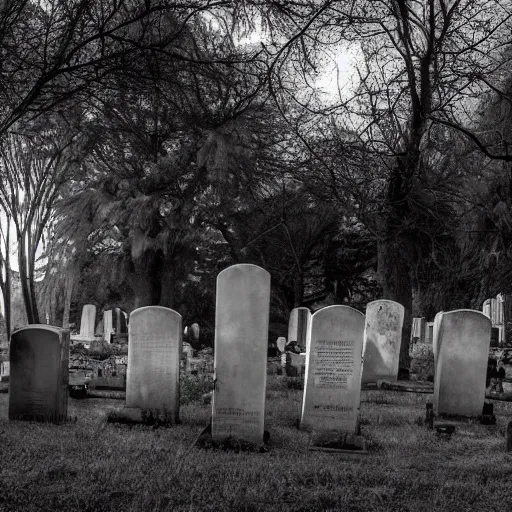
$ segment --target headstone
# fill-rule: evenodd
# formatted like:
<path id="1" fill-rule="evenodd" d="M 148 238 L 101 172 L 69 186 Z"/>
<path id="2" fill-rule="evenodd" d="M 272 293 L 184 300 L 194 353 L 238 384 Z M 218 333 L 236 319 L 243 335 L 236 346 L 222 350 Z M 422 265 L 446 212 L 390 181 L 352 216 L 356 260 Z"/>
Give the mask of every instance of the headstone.
<path id="1" fill-rule="evenodd" d="M 192 338 L 193 341 L 197 342 L 199 339 L 200 333 L 200 329 L 198 324 L 197 323 L 193 323 L 190 327 L 191 334 Z"/>
<path id="2" fill-rule="evenodd" d="M 426 325 L 425 318 L 421 317 L 422 318 L 413 318 L 413 322 L 411 332 L 411 339 L 421 343 L 425 343 L 425 333 Z"/>
<path id="3" fill-rule="evenodd" d="M 148 306 L 136 309 L 130 314 L 129 328 L 128 360 L 126 394 L 126 407 L 147 410 L 156 410 L 164 414 L 168 421 L 179 422 L 179 377 L 182 337 L 181 314 L 168 308 L 157 306 Z"/>
<path id="4" fill-rule="evenodd" d="M 112 341 L 113 327 L 114 329 L 113 322 L 113 310 L 106 310 L 103 314 L 103 338 L 106 343 L 111 343 Z"/>
<path id="5" fill-rule="evenodd" d="M 483 309 L 483 314 L 487 316 L 490 320 L 491 318 L 491 299 L 488 299 L 484 301 L 482 311 Z"/>
<path id="6" fill-rule="evenodd" d="M 93 339 L 94 337 L 94 332 L 96 313 L 96 305 L 87 304 L 83 306 L 82 313 L 80 328 L 80 336 Z"/>
<path id="7" fill-rule="evenodd" d="M 477 416 L 481 414 L 485 397 L 485 390 L 488 355 L 491 331 L 491 322 L 484 314 L 478 311 L 461 309 L 441 314 L 435 347 L 436 360 L 435 365 L 434 394 L 434 414 L 448 414 L 466 416 Z"/>
<path id="8" fill-rule="evenodd" d="M 285 337 L 278 337 L 276 344 L 278 349 L 282 354 L 285 350 L 286 344 L 287 341 Z"/>
<path id="9" fill-rule="evenodd" d="M 377 300 L 367 304 L 366 313 L 366 320 L 364 336 L 362 383 L 375 382 L 379 380 L 398 380 L 399 357 L 404 316 L 404 307 L 399 303 L 389 300 Z"/>
<path id="10" fill-rule="evenodd" d="M 307 349 L 307 335 L 309 322 L 311 317 L 311 313 L 307 307 L 298 307 L 293 309 L 290 313 L 288 331 L 288 342 L 296 341 L 298 345 L 304 349 Z"/>
<path id="11" fill-rule="evenodd" d="M 429 344 L 432 344 L 433 342 L 433 331 L 434 323 L 432 322 L 427 322 L 426 325 L 426 329 L 425 342 Z"/>
<path id="12" fill-rule="evenodd" d="M 119 308 L 114 308 L 114 315 L 113 321 L 115 329 L 116 336 L 123 335 L 127 335 L 127 329 L 126 314 Z M 114 321 L 115 318 L 115 323 Z"/>
<path id="13" fill-rule="evenodd" d="M 333 431 L 353 434 L 357 433 L 360 402 L 362 350 L 365 324 L 365 315 L 351 307 L 334 305 L 320 309 L 312 315 L 308 335 L 309 339 L 306 360 L 306 370 L 301 422 L 301 428 L 316 431 Z"/>
<path id="14" fill-rule="evenodd" d="M 67 418 L 69 371 L 69 331 L 56 327 L 43 324 L 33 324 L 17 330 L 11 335 L 10 350 L 9 418 L 13 419 L 60 422 Z"/>
<path id="15" fill-rule="evenodd" d="M 496 325 L 497 315 L 497 302 L 495 298 L 491 298 L 491 321 L 493 326 Z"/>
<path id="16" fill-rule="evenodd" d="M 304 375 L 305 371 L 305 355 L 288 352 L 285 355 L 286 359 L 285 365 L 285 369 L 286 375 L 292 377 L 296 377 Z"/>
<path id="17" fill-rule="evenodd" d="M 221 441 L 231 436 L 237 439 L 259 444 L 263 442 L 269 312 L 270 294 L 270 275 L 266 270 L 251 264 L 238 264 L 223 270 L 217 277 L 215 340 L 215 352 L 214 359 L 216 383 L 212 403 L 212 440 Z"/>
<path id="18" fill-rule="evenodd" d="M 438 340 L 439 326 L 443 313 L 442 311 L 437 313 L 434 319 L 432 331 L 432 340 L 434 360 L 434 372 L 435 372 L 437 357 Z"/>
<path id="19" fill-rule="evenodd" d="M 501 293 L 497 295 L 496 300 L 496 322 L 494 322 L 498 325 L 502 325 L 504 322 L 504 297 Z"/>

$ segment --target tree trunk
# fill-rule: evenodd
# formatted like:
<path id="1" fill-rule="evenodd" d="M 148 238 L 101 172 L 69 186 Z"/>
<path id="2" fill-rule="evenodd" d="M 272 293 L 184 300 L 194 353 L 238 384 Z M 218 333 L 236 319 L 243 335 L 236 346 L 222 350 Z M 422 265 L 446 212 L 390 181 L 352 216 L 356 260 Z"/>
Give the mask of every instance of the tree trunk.
<path id="1" fill-rule="evenodd" d="M 27 318 L 28 324 L 32 324 L 39 323 L 39 320 L 37 312 L 37 306 L 32 302 L 33 295 L 30 288 L 30 280 L 28 274 L 26 252 L 23 236 L 18 241 L 18 259 L 20 280 Z"/>
<path id="2" fill-rule="evenodd" d="M 65 281 L 64 300 L 64 305 L 62 325 L 63 328 L 68 329 L 69 327 L 69 322 L 71 302 L 75 276 L 74 268 L 71 268 L 67 276 Z"/>
<path id="3" fill-rule="evenodd" d="M 133 309 L 157 304 L 153 300 L 154 292 L 152 282 L 147 273 L 133 273 L 128 276 L 128 280 L 133 291 L 134 297 L 134 302 Z"/>
<path id="4" fill-rule="evenodd" d="M 304 281 L 303 274 L 298 271 L 294 274 L 293 279 L 294 308 L 299 307 L 303 305 L 304 289 Z"/>
<path id="5" fill-rule="evenodd" d="M 409 350 L 412 322 L 412 284 L 410 262 L 404 245 L 408 241 L 397 239 L 388 239 L 379 241 L 378 246 L 378 271 L 383 291 L 383 298 L 400 303 L 404 308 L 404 322 L 402 332 L 402 339 L 400 348 L 399 363 L 399 368 L 409 369 L 411 360 L 410 361 Z"/>
<path id="6" fill-rule="evenodd" d="M 174 307 L 175 286 L 176 278 L 174 270 L 169 266 L 167 271 L 162 271 L 161 278 L 161 291 L 159 305 L 170 308 Z"/>

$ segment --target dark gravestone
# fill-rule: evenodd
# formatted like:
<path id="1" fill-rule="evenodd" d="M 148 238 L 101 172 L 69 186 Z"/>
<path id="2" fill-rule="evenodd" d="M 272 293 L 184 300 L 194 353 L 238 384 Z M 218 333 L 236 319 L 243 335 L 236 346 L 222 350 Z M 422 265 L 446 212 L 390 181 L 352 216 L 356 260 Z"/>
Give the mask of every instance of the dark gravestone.
<path id="1" fill-rule="evenodd" d="M 34 324 L 17 330 L 11 335 L 10 350 L 11 373 L 9 395 L 9 420 L 24 420 L 47 421 L 57 423 L 66 419 L 67 415 L 69 371 L 69 331 L 48 325 Z"/>
<path id="2" fill-rule="evenodd" d="M 499 329 L 496 327 L 492 327 L 491 330 L 491 335 L 490 346 L 493 347 L 498 347 L 499 345 Z"/>

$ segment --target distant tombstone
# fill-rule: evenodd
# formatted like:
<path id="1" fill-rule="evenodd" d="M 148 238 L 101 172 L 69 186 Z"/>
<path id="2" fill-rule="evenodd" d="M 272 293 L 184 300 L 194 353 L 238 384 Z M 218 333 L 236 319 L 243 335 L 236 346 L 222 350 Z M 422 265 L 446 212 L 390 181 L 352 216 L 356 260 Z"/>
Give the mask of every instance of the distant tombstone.
<path id="1" fill-rule="evenodd" d="M 253 264 L 238 264 L 223 270 L 217 277 L 214 366 L 216 382 L 212 402 L 212 440 L 221 441 L 231 436 L 237 439 L 259 444 L 263 442 L 264 420 L 270 292 L 270 274 L 265 270 Z"/>
<path id="2" fill-rule="evenodd" d="M 471 310 L 457 310 L 441 314 L 437 333 L 434 390 L 434 414 L 448 414 L 466 416 L 477 416 L 481 414 L 485 397 L 486 376 L 491 329 L 491 322 L 482 312 Z"/>
<path id="3" fill-rule="evenodd" d="M 278 337 L 276 344 L 278 349 L 281 353 L 285 352 L 285 349 L 287 341 L 285 337 Z"/>
<path id="4" fill-rule="evenodd" d="M 499 346 L 500 342 L 500 331 L 499 327 L 492 327 L 491 330 L 490 347 L 494 348 Z"/>
<path id="5" fill-rule="evenodd" d="M 80 328 L 80 336 L 93 339 L 94 337 L 94 333 L 96 313 L 96 306 L 94 305 L 88 304 L 83 306 L 82 313 Z"/>
<path id="6" fill-rule="evenodd" d="M 182 337 L 181 314 L 168 308 L 157 306 L 148 306 L 136 309 L 130 314 L 129 325 L 128 363 L 126 393 L 126 407 L 147 410 L 155 410 L 163 414 L 168 421 L 173 422 L 179 421 L 179 382 L 180 360 L 182 349 Z"/>
<path id="7" fill-rule="evenodd" d="M 48 421 L 56 423 L 63 421 L 67 418 L 68 388 L 69 376 L 69 331 L 56 327 L 43 324 L 33 324 L 17 330 L 11 335 L 10 350 L 9 416 L 11 420 L 23 420 Z"/>
<path id="8" fill-rule="evenodd" d="M 366 313 L 366 320 L 364 336 L 364 343 L 362 383 L 375 382 L 379 380 L 397 380 L 398 376 L 400 347 L 404 317 L 404 307 L 399 303 L 389 300 L 377 300 L 367 304 Z"/>
<path id="9" fill-rule="evenodd" d="M 426 325 L 426 333 L 425 337 L 426 343 L 431 344 L 433 343 L 433 331 L 434 323 L 432 322 L 427 322 Z"/>
<path id="10" fill-rule="evenodd" d="M 438 343 L 439 329 L 440 323 L 443 313 L 442 311 L 437 313 L 434 319 L 433 325 L 432 336 L 432 340 L 434 360 L 434 370 L 435 372 L 437 357 Z"/>
<path id="11" fill-rule="evenodd" d="M 288 331 L 288 342 L 296 341 L 298 345 L 306 349 L 307 341 L 307 335 L 309 322 L 311 317 L 311 313 L 309 309 L 305 307 L 298 307 L 293 309 L 290 313 Z"/>
<path id="12" fill-rule="evenodd" d="M 287 352 L 285 355 L 285 371 L 286 375 L 292 377 L 296 377 L 304 375 L 305 371 L 305 354 L 299 354 L 291 352 Z"/>
<path id="13" fill-rule="evenodd" d="M 113 323 L 113 310 L 106 310 L 103 314 L 103 338 L 106 343 L 112 343 Z"/>
<path id="14" fill-rule="evenodd" d="M 490 320 L 491 318 L 491 299 L 488 299 L 484 301 L 482 311 L 483 309 L 483 314 L 487 316 Z"/>
<path id="15" fill-rule="evenodd" d="M 490 299 L 491 303 L 491 316 L 490 318 L 493 326 L 497 324 L 497 302 L 495 298 L 492 298 Z"/>
<path id="16" fill-rule="evenodd" d="M 198 324 L 197 323 L 193 323 L 190 327 L 191 337 L 192 335 L 192 340 L 196 342 L 199 340 L 200 334 L 200 328 Z"/>
<path id="17" fill-rule="evenodd" d="M 362 313 L 350 307 L 334 305 L 320 309 L 312 315 L 309 330 L 309 339 L 306 357 L 306 371 L 301 420 L 301 428 L 316 431 L 333 431 L 353 434 L 357 433 L 360 402 L 362 353 L 365 317 Z"/>
<path id="18" fill-rule="evenodd" d="M 115 331 L 116 335 L 123 335 L 127 334 L 127 329 L 126 314 L 119 308 L 114 308 L 114 315 L 113 322 L 115 327 Z M 114 321 L 115 318 L 115 323 Z"/>
<path id="19" fill-rule="evenodd" d="M 421 343 L 425 343 L 425 333 L 426 325 L 425 318 L 421 317 L 422 318 L 413 318 L 411 333 L 411 339 Z"/>
<path id="20" fill-rule="evenodd" d="M 498 325 L 502 325 L 504 322 L 504 305 L 505 299 L 504 295 L 500 293 L 500 294 L 497 295 L 496 300 L 496 322 L 494 322 Z"/>

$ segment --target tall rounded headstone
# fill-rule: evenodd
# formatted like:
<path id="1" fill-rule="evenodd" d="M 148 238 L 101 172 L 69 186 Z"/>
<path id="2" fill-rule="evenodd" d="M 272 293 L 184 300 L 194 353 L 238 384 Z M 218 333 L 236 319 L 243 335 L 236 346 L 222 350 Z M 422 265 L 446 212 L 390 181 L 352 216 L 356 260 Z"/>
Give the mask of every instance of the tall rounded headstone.
<path id="1" fill-rule="evenodd" d="M 182 337 L 181 314 L 168 308 L 157 306 L 148 306 L 134 310 L 130 315 L 129 325 L 128 364 L 127 371 L 126 408 L 138 408 L 144 410 L 156 410 L 164 413 L 170 421 L 179 421 L 179 377 Z"/>
<path id="2" fill-rule="evenodd" d="M 434 319 L 433 326 L 432 343 L 433 347 L 434 363 L 434 372 L 435 372 L 437 357 L 437 352 L 439 345 L 439 327 L 443 313 L 442 311 L 437 313 Z"/>
<path id="3" fill-rule="evenodd" d="M 43 324 L 33 324 L 17 330 L 11 335 L 10 350 L 9 415 L 9 419 L 14 419 L 59 422 L 67 418 L 68 389 L 69 377 L 69 331 L 56 327 Z"/>
<path id="4" fill-rule="evenodd" d="M 357 432 L 360 403 L 362 352 L 365 324 L 365 316 L 360 312 L 348 306 L 332 305 L 319 310 L 312 315 L 308 333 L 309 340 L 306 356 L 306 370 L 301 421 L 301 428 L 316 431 L 331 431 L 355 434 Z"/>
<path id="5" fill-rule="evenodd" d="M 214 362 L 215 368 L 215 386 L 212 402 L 212 440 L 221 441 L 231 436 L 237 439 L 257 443 L 263 443 L 266 378 L 270 292 L 270 274 L 260 267 L 250 264 L 239 264 L 227 268 L 218 275 L 216 299 L 215 350 Z"/>
<path id="6" fill-rule="evenodd" d="M 491 299 L 488 299 L 484 301 L 483 306 L 483 314 L 485 314 L 490 320 L 491 318 Z"/>
<path id="7" fill-rule="evenodd" d="M 106 310 L 103 314 L 103 338 L 106 343 L 111 343 L 112 339 L 113 325 L 113 310 Z"/>
<path id="8" fill-rule="evenodd" d="M 399 303 L 389 300 L 377 300 L 367 304 L 366 313 L 366 320 L 364 336 L 362 383 L 375 382 L 379 380 L 397 380 L 398 376 L 400 347 L 404 317 L 404 307 Z"/>
<path id="9" fill-rule="evenodd" d="M 311 313 L 307 307 L 297 307 L 290 312 L 288 332 L 288 342 L 296 341 L 298 345 L 307 349 L 307 336 L 309 321 L 310 323 Z"/>
<path id="10" fill-rule="evenodd" d="M 127 332 L 127 328 L 126 315 L 124 311 L 123 311 L 119 308 L 115 308 L 114 311 L 115 323 L 116 335 L 125 335 Z"/>
<path id="11" fill-rule="evenodd" d="M 435 352 L 437 354 L 435 364 L 434 395 L 434 414 L 449 414 L 465 416 L 477 416 L 481 414 L 485 398 L 486 377 L 491 330 L 491 321 L 484 314 L 478 311 L 462 309 L 444 313 L 440 315 Z"/>
<path id="12" fill-rule="evenodd" d="M 94 338 L 95 325 L 96 311 L 96 305 L 87 304 L 83 306 L 82 313 L 80 328 L 80 336 L 88 338 Z"/>

